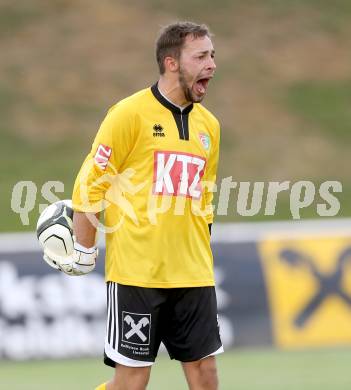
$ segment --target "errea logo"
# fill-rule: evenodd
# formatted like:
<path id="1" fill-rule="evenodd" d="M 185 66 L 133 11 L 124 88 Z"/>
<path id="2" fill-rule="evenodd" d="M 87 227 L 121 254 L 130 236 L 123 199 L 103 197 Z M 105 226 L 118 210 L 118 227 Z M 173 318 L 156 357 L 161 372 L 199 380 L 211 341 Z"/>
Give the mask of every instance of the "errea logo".
<path id="1" fill-rule="evenodd" d="M 165 135 L 163 127 L 159 124 L 155 124 L 153 127 L 154 133 L 153 131 L 153 136 L 156 137 L 165 137 Z"/>
<path id="2" fill-rule="evenodd" d="M 190 154 L 184 153 L 164 151 L 156 151 L 154 155 L 154 182 L 153 193 L 159 195 L 171 195 L 176 196 L 180 195 L 198 199 L 200 198 L 202 193 L 201 180 L 202 176 L 203 176 L 206 163 L 206 159 L 202 157 Z"/>

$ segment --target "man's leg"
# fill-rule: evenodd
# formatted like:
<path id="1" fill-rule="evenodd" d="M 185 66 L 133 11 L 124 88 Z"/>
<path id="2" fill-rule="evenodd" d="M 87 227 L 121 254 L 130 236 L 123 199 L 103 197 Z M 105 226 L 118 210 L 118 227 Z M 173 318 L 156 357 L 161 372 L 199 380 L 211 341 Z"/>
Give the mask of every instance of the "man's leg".
<path id="1" fill-rule="evenodd" d="M 112 380 L 106 384 L 106 390 L 145 390 L 149 380 L 150 375 L 151 367 L 129 367 L 117 364 L 114 376 Z"/>
<path id="2" fill-rule="evenodd" d="M 94 390 L 145 390 L 149 380 L 151 367 L 156 358 L 161 340 L 160 334 L 158 332 L 159 327 L 158 322 L 158 307 L 165 301 L 164 292 L 156 289 L 122 285 L 112 282 L 107 282 L 107 306 L 108 310 L 107 321 L 107 330 L 105 340 L 105 344 L 104 363 L 114 369 L 114 374 L 113 379 L 106 384 L 102 385 Z"/>
<path id="3" fill-rule="evenodd" d="M 210 356 L 203 359 L 197 361 L 191 362 L 183 362 L 182 364 L 183 368 L 190 390 L 218 390 L 218 380 L 215 356 Z"/>
<path id="4" fill-rule="evenodd" d="M 168 302 L 167 311 L 162 313 L 163 325 L 163 335 L 162 340 L 172 358 L 182 362 L 183 368 L 190 390 L 218 390 L 218 382 L 215 355 L 223 352 L 223 349 L 220 337 L 217 316 L 217 307 L 215 291 L 214 287 L 193 287 L 191 288 L 183 288 L 173 289 Z"/>

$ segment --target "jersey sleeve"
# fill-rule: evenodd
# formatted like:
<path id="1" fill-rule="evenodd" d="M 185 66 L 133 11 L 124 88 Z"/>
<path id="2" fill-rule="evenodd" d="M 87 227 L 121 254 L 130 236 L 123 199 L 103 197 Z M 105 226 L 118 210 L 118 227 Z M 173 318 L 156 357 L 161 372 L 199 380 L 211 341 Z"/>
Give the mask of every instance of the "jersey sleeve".
<path id="1" fill-rule="evenodd" d="M 75 181 L 72 198 L 73 209 L 77 211 L 98 213 L 104 209 L 104 204 L 105 194 L 112 184 L 115 176 L 118 174 L 124 162 L 132 149 L 134 124 L 133 115 L 122 105 L 117 104 L 110 109 L 102 123 L 93 142 L 91 150 L 82 165 Z"/>
<path id="2" fill-rule="evenodd" d="M 219 156 L 220 132 L 220 126 L 217 120 L 211 144 L 210 152 L 206 168 L 205 177 L 206 184 L 204 190 L 204 198 L 205 202 L 206 210 L 213 210 L 210 212 L 206 213 L 206 217 L 208 224 L 212 224 L 214 219 L 213 206 L 212 204 L 213 200 L 213 195 L 215 188 L 214 188 L 216 181 L 217 172 Z"/>

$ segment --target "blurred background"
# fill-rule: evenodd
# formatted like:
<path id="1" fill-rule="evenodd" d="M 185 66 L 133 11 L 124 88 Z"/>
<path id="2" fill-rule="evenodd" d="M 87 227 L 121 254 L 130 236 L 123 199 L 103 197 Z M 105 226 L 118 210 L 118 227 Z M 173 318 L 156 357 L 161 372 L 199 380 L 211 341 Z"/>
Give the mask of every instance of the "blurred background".
<path id="1" fill-rule="evenodd" d="M 0 0 L 0 205 L 0 244 L 0 359 L 0 387 L 16 389 L 91 389 L 111 374 L 96 357 L 103 344 L 87 338 L 90 348 L 62 349 L 47 344 L 55 322 L 72 320 L 71 330 L 78 333 L 76 318 L 70 317 L 83 303 L 66 307 L 63 292 L 68 285 L 82 294 L 90 294 L 89 283 L 96 283 L 99 299 L 94 307 L 80 313 L 80 321 L 95 319 L 85 331 L 103 333 L 104 293 L 101 269 L 79 287 L 72 287 L 72 282 L 51 272 L 42 261 L 33 235 L 41 204 L 49 204 L 42 186 L 49 181 L 61 181 L 64 185 L 53 190 L 61 199 L 70 198 L 74 179 L 107 109 L 119 100 L 154 83 L 158 77 L 153 44 L 161 26 L 177 20 L 189 20 L 208 24 L 214 35 L 217 70 L 204 103 L 222 123 L 221 153 L 218 180 L 231 176 L 234 181 L 311 181 L 317 185 L 327 180 L 340 181 L 343 191 L 337 194 L 341 207 L 334 220 L 321 220 L 317 213 L 318 195 L 310 206 L 300 211 L 304 221 L 292 222 L 288 193 L 280 194 L 274 216 L 264 216 L 264 207 L 253 217 L 244 217 L 236 211 L 237 190 L 233 190 L 227 216 L 217 216 L 215 221 L 229 224 L 215 228 L 213 239 L 222 327 L 229 352 L 218 359 L 224 389 L 345 389 L 351 388 L 348 371 L 351 337 L 351 272 L 348 259 L 351 242 L 351 182 L 349 173 L 351 137 L 351 2 L 347 0 L 253 0 L 191 1 L 84 0 L 21 1 Z M 150 389 L 185 389 L 179 367 L 162 355 Z M 33 341 L 30 352 L 23 352 L 25 341 L 44 328 L 49 334 L 39 346 Z M 25 205 L 28 190 L 33 194 L 27 220 L 11 209 Z M 12 196 L 16 184 L 22 181 L 28 182 L 15 203 Z M 9 299 L 9 291 L 17 291 L 18 299 Z M 32 294 L 31 305 L 24 299 Z M 60 358 L 78 358 L 74 360 L 54 360 Z M 57 352 L 48 354 L 47 347 Z M 66 340 L 62 331 L 59 340 Z M 22 286 L 14 289 L 15 282 Z"/>

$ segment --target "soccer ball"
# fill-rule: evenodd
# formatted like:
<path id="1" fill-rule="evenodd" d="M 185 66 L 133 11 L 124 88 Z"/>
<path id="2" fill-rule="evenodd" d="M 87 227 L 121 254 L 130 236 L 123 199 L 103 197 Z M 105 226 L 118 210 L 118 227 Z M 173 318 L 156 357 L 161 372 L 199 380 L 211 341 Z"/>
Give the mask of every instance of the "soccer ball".
<path id="1" fill-rule="evenodd" d="M 38 220 L 36 232 L 39 242 L 43 249 L 46 256 L 53 260 L 54 265 L 50 263 L 49 264 L 55 268 L 56 263 L 59 263 L 65 259 L 73 253 L 74 246 L 73 235 L 73 212 L 71 200 L 62 200 L 49 205 L 41 214 Z M 44 259 L 47 261 L 44 255 Z"/>

